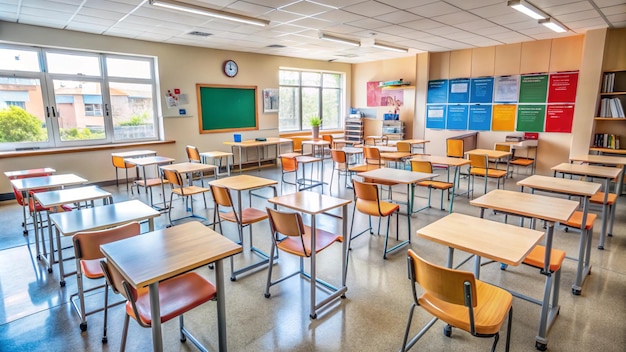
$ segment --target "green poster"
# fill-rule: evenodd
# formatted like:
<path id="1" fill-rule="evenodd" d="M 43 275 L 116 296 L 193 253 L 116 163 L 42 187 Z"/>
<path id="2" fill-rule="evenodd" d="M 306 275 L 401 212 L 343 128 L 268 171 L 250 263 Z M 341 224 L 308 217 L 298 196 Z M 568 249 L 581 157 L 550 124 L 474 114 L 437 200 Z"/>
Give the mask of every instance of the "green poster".
<path id="1" fill-rule="evenodd" d="M 544 122 L 545 118 L 546 106 L 544 105 L 518 105 L 517 124 L 516 131 L 531 132 L 544 132 Z"/>
<path id="2" fill-rule="evenodd" d="M 520 86 L 520 92 L 519 103 L 546 103 L 547 99 L 548 77 L 547 73 L 544 75 L 529 75 L 521 77 Z"/>

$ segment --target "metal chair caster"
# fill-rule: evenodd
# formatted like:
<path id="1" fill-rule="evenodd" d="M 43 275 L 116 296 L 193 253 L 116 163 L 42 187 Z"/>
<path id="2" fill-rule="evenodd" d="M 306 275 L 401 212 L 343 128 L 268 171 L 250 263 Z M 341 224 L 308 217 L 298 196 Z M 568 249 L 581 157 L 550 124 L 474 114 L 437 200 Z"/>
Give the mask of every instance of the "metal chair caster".
<path id="1" fill-rule="evenodd" d="M 448 324 L 446 324 L 443 329 L 443 334 L 447 337 L 451 337 L 452 329 L 452 327 Z"/>

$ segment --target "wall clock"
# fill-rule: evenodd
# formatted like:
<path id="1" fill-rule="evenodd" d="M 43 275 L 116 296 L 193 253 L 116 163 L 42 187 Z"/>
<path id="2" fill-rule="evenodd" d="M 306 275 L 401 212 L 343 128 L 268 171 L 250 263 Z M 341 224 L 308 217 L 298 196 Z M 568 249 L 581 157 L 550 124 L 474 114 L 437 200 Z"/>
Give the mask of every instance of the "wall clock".
<path id="1" fill-rule="evenodd" d="M 228 60 L 224 62 L 224 64 L 223 69 L 226 76 L 230 77 L 234 77 L 237 75 L 238 71 L 238 67 L 237 63 L 233 60 Z"/>

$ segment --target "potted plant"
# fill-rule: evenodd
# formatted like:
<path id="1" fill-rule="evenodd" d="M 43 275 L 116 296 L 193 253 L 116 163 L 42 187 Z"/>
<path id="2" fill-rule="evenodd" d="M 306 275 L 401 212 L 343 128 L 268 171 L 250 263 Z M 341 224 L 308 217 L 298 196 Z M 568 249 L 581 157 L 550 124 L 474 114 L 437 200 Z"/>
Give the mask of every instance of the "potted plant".
<path id="1" fill-rule="evenodd" d="M 317 117 L 311 117 L 309 120 L 309 125 L 310 123 L 312 129 L 313 139 L 319 139 L 319 130 L 322 122 L 321 118 Z"/>

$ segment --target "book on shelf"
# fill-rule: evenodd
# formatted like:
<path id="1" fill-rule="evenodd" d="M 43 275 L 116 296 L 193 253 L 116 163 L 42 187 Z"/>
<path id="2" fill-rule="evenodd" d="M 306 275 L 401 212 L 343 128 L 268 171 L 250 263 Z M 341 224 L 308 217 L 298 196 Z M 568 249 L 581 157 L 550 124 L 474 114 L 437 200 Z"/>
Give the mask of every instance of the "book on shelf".
<path id="1" fill-rule="evenodd" d="M 620 136 L 613 134 L 603 134 L 599 133 L 594 135 L 594 147 L 606 148 L 611 149 L 620 149 Z"/>
<path id="2" fill-rule="evenodd" d="M 599 117 L 607 117 L 622 118 L 626 117 L 621 100 L 618 98 L 602 98 L 600 106 L 600 112 Z"/>
<path id="3" fill-rule="evenodd" d="M 605 73 L 603 79 L 602 92 L 605 93 L 612 93 L 614 89 L 614 85 L 615 73 Z"/>

